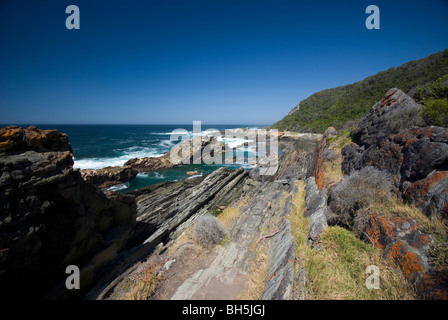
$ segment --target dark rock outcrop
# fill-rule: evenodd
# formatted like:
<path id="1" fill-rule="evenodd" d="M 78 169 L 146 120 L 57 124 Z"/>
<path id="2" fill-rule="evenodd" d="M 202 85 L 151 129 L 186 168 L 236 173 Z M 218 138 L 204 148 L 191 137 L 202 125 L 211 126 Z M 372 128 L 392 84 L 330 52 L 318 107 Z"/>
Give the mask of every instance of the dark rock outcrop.
<path id="1" fill-rule="evenodd" d="M 145 243 L 155 246 L 162 242 L 167 242 L 170 238 L 170 234 L 174 232 L 180 225 L 186 221 L 193 215 L 205 209 L 212 212 L 219 206 L 225 204 L 225 201 L 219 201 L 220 198 L 224 199 L 230 193 L 234 195 L 230 197 L 231 201 L 240 190 L 237 185 L 242 182 L 248 173 L 242 169 L 233 170 L 222 167 L 206 177 L 198 184 L 192 188 L 186 189 L 184 183 L 180 184 L 181 187 L 177 189 L 170 188 L 162 190 L 156 190 L 146 195 L 142 195 L 137 198 L 138 214 L 138 224 L 136 232 L 136 237 L 147 236 Z M 224 188 L 227 192 L 221 194 Z M 229 188 L 230 184 L 234 188 Z"/>
<path id="2" fill-rule="evenodd" d="M 34 297 L 59 298 L 78 294 L 76 289 L 70 292 L 65 288 L 66 270 L 67 265 L 77 265 L 81 272 L 81 289 L 88 287 L 100 269 L 115 257 L 126 245 L 133 232 L 136 213 L 136 208 L 133 196 L 123 196 L 111 193 L 107 196 L 96 187 L 84 181 L 79 172 L 73 170 L 72 148 L 66 135 L 56 130 L 40 130 L 35 127 L 23 128 L 11 126 L 0 129 L 0 272 L 1 293 L 9 298 L 21 298 Z"/>
<path id="3" fill-rule="evenodd" d="M 230 169 L 223 167 L 206 176 L 172 182 L 167 181 L 128 193 L 136 197 L 137 211 L 137 221 L 131 249 L 121 255 L 102 275 L 99 285 L 92 289 L 87 298 L 92 299 L 100 299 L 108 295 L 117 283 L 115 279 L 120 276 L 129 268 L 139 261 L 146 258 L 163 246 L 167 246 L 183 232 L 194 220 L 203 215 L 215 212 L 220 207 L 233 201 L 239 197 L 243 191 L 248 172 L 241 169 Z"/>
<path id="4" fill-rule="evenodd" d="M 356 221 L 355 225 L 361 238 L 382 250 L 385 258 L 390 259 L 401 271 L 407 280 L 414 284 L 417 292 L 419 296 L 425 299 L 447 299 L 448 280 L 446 266 L 434 266 L 432 262 L 432 257 L 430 253 L 430 248 L 434 243 L 434 239 L 432 235 L 425 232 L 421 224 L 415 220 L 396 216 L 386 216 L 380 213 L 372 212 L 366 212 L 356 219 L 365 221 Z"/>
<path id="5" fill-rule="evenodd" d="M 390 173 L 394 178 L 396 186 L 406 199 L 415 204 L 425 213 L 445 216 L 448 205 L 446 188 L 442 187 L 448 183 L 448 179 L 444 173 L 448 167 L 448 128 L 430 126 L 426 127 L 397 128 L 393 126 L 394 119 L 407 112 L 421 108 L 417 103 L 398 89 L 391 89 L 381 101 L 374 105 L 371 111 L 361 122 L 352 135 L 356 144 L 347 145 L 342 151 L 344 156 L 342 167 L 343 174 L 348 174 L 352 171 L 368 166 L 372 166 Z M 431 177 L 427 176 L 432 173 Z M 415 195 L 413 191 L 417 191 Z"/>
<path id="6" fill-rule="evenodd" d="M 376 213 L 367 213 L 368 216 L 365 224 L 361 224 L 362 227 L 358 226 L 362 239 L 372 243 L 375 247 L 383 250 L 385 256 L 391 259 L 401 270 L 407 279 L 414 283 L 418 283 L 421 279 L 424 273 L 428 271 L 430 267 L 428 257 L 428 250 L 433 241 L 432 236 L 424 232 L 421 225 L 417 221 L 396 216 L 389 217 Z"/>
<path id="7" fill-rule="evenodd" d="M 410 97 L 400 90 L 392 87 L 385 95 L 381 101 L 377 102 L 366 116 L 362 119 L 357 128 L 352 134 L 353 141 L 359 145 L 365 147 L 366 149 L 371 146 L 379 146 L 383 140 L 394 134 L 403 129 L 395 123 L 410 113 L 416 112 L 423 107 L 419 104 L 418 104 Z M 407 124 L 406 129 L 414 124 L 420 124 L 420 121 L 414 119 L 414 121 Z"/>
<path id="8" fill-rule="evenodd" d="M 448 204 L 448 128 L 424 126 L 417 112 L 422 106 L 398 89 L 390 89 L 381 101 L 375 104 L 369 113 L 360 123 L 358 127 L 352 134 L 354 143 L 347 146 L 342 150 L 343 155 L 342 172 L 349 175 L 352 171 L 372 166 L 388 173 L 392 176 L 397 193 L 406 201 L 417 206 L 425 215 L 447 218 Z M 393 261 L 401 270 L 407 279 L 416 285 L 419 295 L 424 298 L 431 299 L 447 298 L 448 286 L 446 266 L 437 267 L 432 263 L 429 249 L 434 242 L 433 236 L 425 232 L 424 228 L 416 221 L 396 216 L 385 216 L 380 213 L 367 212 L 357 217 L 354 224 L 357 232 L 363 239 L 382 249 L 385 256 Z M 403 118 L 407 121 L 399 121 Z"/>
<path id="9" fill-rule="evenodd" d="M 170 161 L 169 153 L 161 157 L 156 157 L 134 158 L 127 161 L 124 165 L 125 167 L 129 167 L 140 172 L 154 171 L 157 170 L 174 167 L 174 164 Z"/>
<path id="10" fill-rule="evenodd" d="M 448 217 L 448 171 L 432 171 L 427 177 L 417 181 L 408 185 L 406 190 L 403 195 L 404 199 L 422 209 L 426 215 L 431 216 L 434 212 L 439 213 L 444 217 Z"/>
<path id="11" fill-rule="evenodd" d="M 136 177 L 139 171 L 129 166 L 114 166 L 100 169 L 89 169 L 81 170 L 81 174 L 84 180 L 91 183 L 103 188 L 107 188 L 113 185 L 122 183 L 130 180 Z"/>

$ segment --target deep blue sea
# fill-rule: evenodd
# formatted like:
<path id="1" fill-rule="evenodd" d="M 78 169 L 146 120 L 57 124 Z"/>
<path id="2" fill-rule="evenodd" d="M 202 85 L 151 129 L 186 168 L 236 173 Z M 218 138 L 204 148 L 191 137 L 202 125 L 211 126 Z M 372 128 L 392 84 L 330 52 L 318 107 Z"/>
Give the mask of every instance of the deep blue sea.
<path id="1" fill-rule="evenodd" d="M 153 157 L 160 156 L 170 151 L 177 142 L 170 141 L 170 134 L 176 129 L 184 129 L 192 133 L 193 129 L 193 124 L 187 125 L 36 125 L 41 129 L 57 129 L 68 135 L 74 154 L 74 168 L 87 169 L 97 169 L 106 167 L 123 165 L 126 161 L 132 158 Z M 200 175 L 210 173 L 222 165 L 191 164 L 173 168 L 143 173 L 139 173 L 135 179 L 120 185 L 112 187 L 113 190 L 123 193 L 168 180 L 173 181 L 190 178 L 185 172 L 192 171 L 198 171 Z M 201 131 L 213 128 L 219 130 L 223 135 L 225 129 L 240 128 L 259 128 L 266 127 L 266 125 L 202 125 Z M 243 166 L 250 169 L 250 167 L 243 164 L 226 165 L 234 168 Z M 236 141 L 227 141 L 231 143 Z"/>

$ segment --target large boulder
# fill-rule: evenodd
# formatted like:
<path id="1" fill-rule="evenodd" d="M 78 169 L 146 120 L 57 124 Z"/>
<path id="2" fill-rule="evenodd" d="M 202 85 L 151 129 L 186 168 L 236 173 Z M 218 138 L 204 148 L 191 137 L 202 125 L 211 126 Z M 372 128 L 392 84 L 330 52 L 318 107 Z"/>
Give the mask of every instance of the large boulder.
<path id="1" fill-rule="evenodd" d="M 360 123 L 358 127 L 352 134 L 354 143 L 347 146 L 342 150 L 343 157 L 342 170 L 344 174 L 370 166 L 377 168 L 390 174 L 399 196 L 409 203 L 414 204 L 426 215 L 447 218 L 448 204 L 448 128 L 426 126 L 418 114 L 422 106 L 398 89 L 390 89 L 382 99 L 374 105 L 369 113 Z M 420 297 L 431 299 L 447 299 L 448 285 L 447 268 L 433 263 L 430 250 L 436 241 L 417 221 L 396 216 L 388 216 L 374 212 L 367 216 L 362 214 L 355 218 L 354 227 L 359 235 L 384 251 L 384 255 L 393 261 L 401 270 L 406 278 L 415 284 Z"/>
<path id="2" fill-rule="evenodd" d="M 111 194 L 107 196 L 98 188 L 82 179 L 80 172 L 73 170 L 72 148 L 66 135 L 56 130 L 40 130 L 35 127 L 23 128 L 15 126 L 0 129 L 0 278 L 1 294 L 13 298 L 39 297 L 58 298 L 74 295 L 77 290 L 69 291 L 65 288 L 66 270 L 67 265 L 77 265 L 81 271 L 81 289 L 88 287 L 99 270 L 115 257 L 120 250 L 124 249 L 133 232 L 136 215 L 136 207 L 134 197 Z"/>
<path id="3" fill-rule="evenodd" d="M 422 125 L 424 124 L 420 117 L 418 117 L 418 111 L 423 107 L 416 103 L 413 99 L 400 90 L 392 87 L 386 94 L 381 101 L 377 102 L 366 116 L 362 119 L 357 128 L 353 131 L 352 136 L 354 142 L 367 148 L 373 145 L 379 145 L 384 139 L 397 132 L 404 127 L 409 127 L 413 125 Z M 408 118 L 408 123 L 402 122 Z"/>
<path id="4" fill-rule="evenodd" d="M 426 215 L 430 215 L 434 212 L 438 212 L 444 217 L 448 217 L 448 171 L 433 171 L 425 178 L 409 184 L 404 194 L 404 199 L 422 209 Z"/>
<path id="5" fill-rule="evenodd" d="M 374 105 L 371 111 L 361 122 L 352 135 L 355 144 L 348 145 L 342 151 L 344 158 L 342 165 L 343 174 L 348 174 L 354 170 L 358 170 L 367 166 L 372 166 L 390 173 L 393 177 L 397 188 L 403 197 L 415 204 L 425 213 L 445 216 L 448 205 L 445 185 L 448 183 L 448 176 L 442 173 L 448 167 L 448 128 L 429 126 L 420 127 L 414 125 L 420 123 L 417 113 L 413 114 L 415 110 L 419 110 L 421 106 L 408 96 L 398 89 L 391 89 L 380 102 Z M 400 127 L 395 125 L 400 117 L 406 117 L 411 114 L 418 120 L 406 122 L 411 127 Z M 433 174 L 432 179 L 427 175 Z"/>

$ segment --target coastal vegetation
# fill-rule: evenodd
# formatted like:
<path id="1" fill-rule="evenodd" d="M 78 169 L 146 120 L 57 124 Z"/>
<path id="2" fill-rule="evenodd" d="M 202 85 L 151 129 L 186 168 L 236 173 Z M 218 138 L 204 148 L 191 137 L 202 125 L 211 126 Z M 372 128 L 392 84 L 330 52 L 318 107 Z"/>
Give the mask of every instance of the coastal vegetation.
<path id="1" fill-rule="evenodd" d="M 448 49 L 419 60 L 408 62 L 398 67 L 393 67 L 385 71 L 380 72 L 356 83 L 325 90 L 315 93 L 301 102 L 286 116 L 281 120 L 273 124 L 273 128 L 280 130 L 285 130 L 301 132 L 322 132 L 331 125 L 337 129 L 351 129 L 369 111 L 373 104 L 380 100 L 386 91 L 394 87 L 401 89 L 412 97 L 418 96 L 422 99 L 433 99 L 442 93 L 446 95 L 448 67 Z M 432 103 L 429 109 L 444 108 L 444 103 L 437 102 L 435 107 Z M 429 112 L 430 120 L 433 113 Z"/>
<path id="2" fill-rule="evenodd" d="M 416 100 L 424 105 L 422 112 L 424 118 L 428 124 L 433 125 L 439 126 L 448 127 L 448 73 L 435 81 L 426 85 L 422 88 L 418 89 L 415 96 Z"/>
<path id="3" fill-rule="evenodd" d="M 411 286 L 401 274 L 395 272 L 394 266 L 382 257 L 380 250 L 360 240 L 349 230 L 336 226 L 330 226 L 324 232 L 322 238 L 322 246 L 320 250 L 314 250 L 309 247 L 307 242 L 308 238 L 309 220 L 303 213 L 305 209 L 305 184 L 302 180 L 297 182 L 298 191 L 292 199 L 293 205 L 288 218 L 292 226 L 291 230 L 297 245 L 296 254 L 296 260 L 301 261 L 307 272 L 307 280 L 306 293 L 307 299 L 356 299 L 415 299 L 415 294 Z M 369 290 L 365 285 L 365 271 L 368 265 L 380 266 L 381 273 L 381 290 Z"/>
<path id="4" fill-rule="evenodd" d="M 448 203 L 448 131 L 447 125 L 448 76 L 444 75 L 414 90 L 414 99 L 395 87 L 386 91 L 357 125 L 349 130 L 340 130 L 330 127 L 321 135 L 281 134 L 279 140 L 278 167 L 274 176 L 264 175 L 256 167 L 251 171 L 221 167 L 209 174 L 200 175 L 190 171 L 191 179 L 163 182 L 122 195 L 112 192 L 103 193 L 98 186 L 109 180 L 113 182 L 131 179 L 139 173 L 172 168 L 174 164 L 152 158 L 136 159 L 123 166 L 85 173 L 73 170 L 73 150 L 66 135 L 54 130 L 10 126 L 0 130 L 0 168 L 4 173 L 0 180 L 2 208 L 8 213 L 1 222 L 2 252 L 1 280 L 10 293 L 20 284 L 26 287 L 30 269 L 38 273 L 40 285 L 55 277 L 40 267 L 41 263 L 62 271 L 66 261 L 80 261 L 83 281 L 91 286 L 83 289 L 88 298 L 144 300 L 155 299 L 329 299 L 446 299 L 448 255 L 447 207 Z M 65 274 L 59 274 L 57 281 L 32 293 L 37 297 L 50 293 L 56 298 L 79 298 L 61 289 L 54 291 L 63 282 Z M 371 266 L 379 271 L 378 289 L 367 286 Z M 40 252 L 66 252 L 58 256 L 50 256 L 43 262 Z M 21 225 L 33 225 L 33 232 L 22 234 Z M 422 65 L 406 64 L 412 73 Z M 10 260 L 9 251 L 16 255 L 15 262 Z M 206 145 L 202 143 L 197 151 L 202 152 Z M 40 232 L 42 226 L 52 232 Z M 31 248 L 29 252 L 22 251 L 24 246 Z M 24 217 L 12 222 L 11 217 Z M 64 219 L 55 219 L 61 212 Z M 292 113 L 301 113 L 302 107 Z"/>

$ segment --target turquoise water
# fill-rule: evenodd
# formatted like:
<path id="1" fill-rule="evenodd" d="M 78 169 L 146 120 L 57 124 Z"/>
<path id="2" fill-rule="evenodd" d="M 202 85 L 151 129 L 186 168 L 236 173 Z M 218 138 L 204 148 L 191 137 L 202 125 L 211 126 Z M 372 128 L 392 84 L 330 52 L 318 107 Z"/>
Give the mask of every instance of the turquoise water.
<path id="1" fill-rule="evenodd" d="M 211 173 L 219 167 L 224 166 L 231 168 L 238 168 L 242 166 L 237 164 L 231 165 L 207 165 L 203 164 L 197 165 L 191 164 L 189 165 L 184 165 L 177 167 L 155 171 L 146 172 L 138 174 L 136 178 L 130 181 L 123 184 L 112 187 L 110 190 L 116 191 L 122 193 L 124 193 L 135 190 L 164 181 L 176 181 L 182 179 L 189 179 Z M 199 175 L 195 175 L 191 176 L 187 175 L 187 171 L 198 171 Z M 244 166 L 248 171 L 252 168 L 248 166 Z"/>
<path id="2" fill-rule="evenodd" d="M 37 125 L 41 129 L 57 129 L 68 135 L 74 154 L 74 168 L 87 169 L 98 169 L 110 166 L 122 166 L 128 159 L 160 156 L 170 151 L 177 141 L 170 141 L 170 135 L 174 129 L 185 129 L 191 133 L 194 125 L 188 125 Z M 211 173 L 222 165 L 191 164 L 152 172 L 141 173 L 134 179 L 126 183 L 111 188 L 113 190 L 123 193 L 161 182 L 190 178 L 185 172 L 192 171 L 198 171 L 200 175 Z M 219 130 L 223 135 L 225 129 L 242 128 L 262 128 L 266 125 L 202 125 L 202 131 L 213 128 Z M 248 169 L 252 167 L 242 164 L 227 165 L 233 168 L 243 166 Z M 248 149 L 240 148 L 237 152 L 248 153 Z"/>

